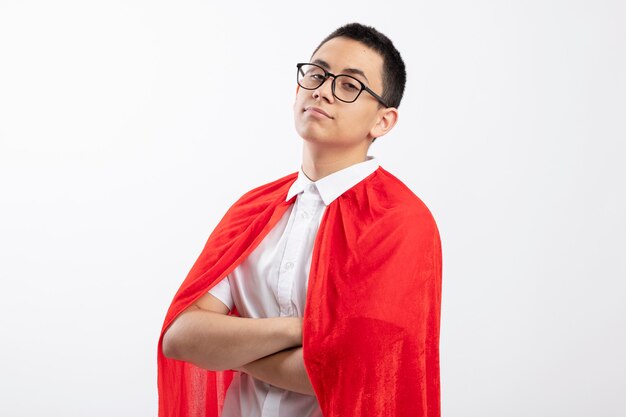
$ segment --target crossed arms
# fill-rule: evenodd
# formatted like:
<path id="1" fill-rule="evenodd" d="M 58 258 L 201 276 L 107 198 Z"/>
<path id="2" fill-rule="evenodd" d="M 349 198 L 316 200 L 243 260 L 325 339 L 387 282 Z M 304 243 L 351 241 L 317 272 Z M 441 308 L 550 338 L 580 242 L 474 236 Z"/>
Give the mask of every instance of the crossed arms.
<path id="1" fill-rule="evenodd" d="M 228 316 L 228 307 L 210 293 L 206 294 L 179 315 L 166 331 L 163 337 L 163 352 L 166 357 L 189 362 L 208 370 L 233 370 L 243 372 L 272 385 L 302 394 L 315 395 L 302 359 L 302 317 L 247 318 Z"/>

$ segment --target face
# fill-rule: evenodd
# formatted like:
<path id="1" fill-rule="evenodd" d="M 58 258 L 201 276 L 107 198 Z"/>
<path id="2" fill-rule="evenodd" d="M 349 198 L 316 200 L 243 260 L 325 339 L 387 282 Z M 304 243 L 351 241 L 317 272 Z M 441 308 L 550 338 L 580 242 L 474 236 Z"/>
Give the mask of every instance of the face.
<path id="1" fill-rule="evenodd" d="M 366 91 L 361 92 L 357 100 L 351 103 L 342 102 L 333 96 L 331 86 L 333 78 L 329 77 L 321 86 L 314 90 L 309 90 L 298 87 L 294 108 L 295 127 L 298 133 L 304 140 L 334 146 L 361 146 L 365 141 L 370 142 L 372 138 L 384 135 L 394 125 L 397 114 L 396 109 L 379 107 L 379 102 Z M 335 75 L 343 74 L 350 75 L 358 79 L 380 96 L 383 92 L 382 75 L 383 58 L 378 53 L 358 41 L 338 36 L 324 43 L 313 56 L 310 62 L 320 65 Z"/>

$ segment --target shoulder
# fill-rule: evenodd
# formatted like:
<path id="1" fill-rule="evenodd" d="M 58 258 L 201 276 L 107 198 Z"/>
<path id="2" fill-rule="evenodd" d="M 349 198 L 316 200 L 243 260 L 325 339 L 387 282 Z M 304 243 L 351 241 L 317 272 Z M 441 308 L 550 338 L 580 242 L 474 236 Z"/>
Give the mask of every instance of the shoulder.
<path id="1" fill-rule="evenodd" d="M 377 222 L 380 230 L 385 230 L 385 236 L 396 237 L 390 240 L 395 242 L 393 247 L 397 250 L 403 249 L 413 253 L 418 253 L 429 256 L 434 254 L 440 257 L 441 251 L 441 239 L 439 229 L 431 211 L 423 200 L 419 197 L 401 180 L 380 166 L 375 181 L 374 188 L 378 194 L 378 198 L 386 202 L 388 208 Z"/>
<path id="2" fill-rule="evenodd" d="M 427 226 L 437 229 L 434 216 L 424 201 L 419 197 L 402 181 L 381 166 L 380 166 L 371 178 L 370 188 L 378 194 L 378 199 L 387 205 L 386 216 L 390 222 L 395 222 L 399 225 L 415 224 L 419 223 L 422 227 Z"/>
<path id="3" fill-rule="evenodd" d="M 273 212 L 285 199 L 290 185 L 297 177 L 297 172 L 295 172 L 257 186 L 241 195 L 234 203 L 232 203 L 210 236 L 207 245 L 216 239 L 221 239 L 224 241 L 229 241 L 246 231 L 250 225 L 263 216 Z"/>
<path id="4" fill-rule="evenodd" d="M 297 172 L 293 172 L 272 181 L 264 183 L 253 188 L 241 195 L 232 207 L 255 205 L 259 204 L 262 205 L 275 202 L 281 198 L 284 200 L 291 185 L 297 178 L 298 174 Z"/>

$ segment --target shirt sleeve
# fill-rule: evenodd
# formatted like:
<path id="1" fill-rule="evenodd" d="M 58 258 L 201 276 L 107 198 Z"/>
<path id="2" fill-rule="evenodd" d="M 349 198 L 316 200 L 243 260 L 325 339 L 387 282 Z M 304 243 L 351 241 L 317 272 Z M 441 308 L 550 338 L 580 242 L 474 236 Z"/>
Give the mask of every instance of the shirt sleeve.
<path id="1" fill-rule="evenodd" d="M 234 306 L 229 280 L 227 276 L 221 280 L 218 284 L 207 292 L 211 294 L 217 298 L 231 310 Z"/>

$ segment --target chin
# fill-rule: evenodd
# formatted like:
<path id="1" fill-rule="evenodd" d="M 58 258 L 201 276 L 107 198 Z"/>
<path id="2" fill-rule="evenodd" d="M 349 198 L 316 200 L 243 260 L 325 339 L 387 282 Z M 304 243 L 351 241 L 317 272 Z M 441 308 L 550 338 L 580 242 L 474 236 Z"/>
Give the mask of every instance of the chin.
<path id="1" fill-rule="evenodd" d="M 319 132 L 319 130 L 309 126 L 305 128 L 300 127 L 296 126 L 296 130 L 299 136 L 304 140 L 308 142 L 315 143 L 326 143 L 332 140 L 328 135 L 323 132 Z"/>

